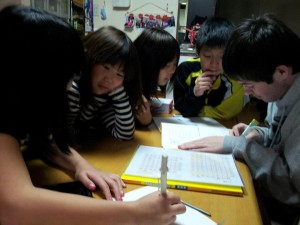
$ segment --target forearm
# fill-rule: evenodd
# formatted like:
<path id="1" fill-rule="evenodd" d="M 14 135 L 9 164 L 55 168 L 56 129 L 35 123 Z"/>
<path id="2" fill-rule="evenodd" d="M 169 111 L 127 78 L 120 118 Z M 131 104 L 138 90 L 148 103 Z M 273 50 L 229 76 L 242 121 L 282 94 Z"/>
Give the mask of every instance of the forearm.
<path id="1" fill-rule="evenodd" d="M 112 131 L 112 133 L 114 137 L 126 140 L 129 140 L 133 138 L 133 136 L 135 129 L 135 122 L 134 117 L 131 108 L 128 101 L 128 105 L 125 107 L 121 109 L 117 108 L 115 108 L 115 122 Z"/>
<path id="2" fill-rule="evenodd" d="M 134 117 L 131 106 L 129 100 L 129 98 L 125 91 L 126 90 L 122 87 L 119 89 L 114 93 L 109 94 L 109 95 L 112 99 L 112 107 L 113 113 L 109 112 L 107 113 L 111 116 L 107 116 L 103 121 L 105 125 L 111 132 L 114 137 L 117 138 L 128 140 L 132 139 L 135 129 L 135 122 Z"/>
<path id="3" fill-rule="evenodd" d="M 287 204 L 300 205 L 300 184 L 299 186 L 300 173 L 298 163 L 300 159 L 296 157 L 296 153 L 293 158 L 288 156 L 279 154 L 280 150 L 271 149 L 260 144 L 255 141 L 248 140 L 244 137 L 229 137 L 229 136 L 225 138 L 224 145 L 225 151 L 231 149 L 236 158 L 244 160 L 248 167 L 254 180 L 267 192 L 280 201 Z M 287 146 L 290 146 L 288 152 L 298 152 L 297 147 L 299 144 L 292 147 L 287 141 L 286 145 L 280 147 L 287 149 Z"/>
<path id="4" fill-rule="evenodd" d="M 80 99 L 79 89 L 77 84 L 74 80 L 72 83 L 72 87 L 69 89 L 67 93 L 68 93 L 67 98 L 68 96 L 68 104 L 69 108 L 67 116 L 68 126 L 69 130 L 73 135 L 75 128 L 75 124 L 78 119 L 79 121 L 80 116 L 80 112 L 81 108 Z"/>
<path id="5" fill-rule="evenodd" d="M 110 201 L 103 201 L 86 197 L 56 192 L 34 187 L 19 148 L 19 142 L 9 135 L 0 134 L 0 183 L 3 184 L 0 189 L 0 220 L 2 225 L 14 224 L 31 225 L 60 225 L 95 224 L 99 225 L 103 224 L 107 225 L 112 224 L 125 224 L 124 221 L 134 224 L 133 217 L 130 213 L 130 207 L 116 203 L 113 207 L 114 202 Z M 56 163 L 61 164 L 61 162 L 67 163 L 66 168 L 73 170 L 80 161 L 78 153 L 73 150 L 68 157 L 56 161 Z M 115 218 L 115 212 L 118 212 L 119 217 Z"/>
<path id="6" fill-rule="evenodd" d="M 22 191 L 16 191 L 14 195 L 10 197 L 9 202 L 6 202 L 5 207 L 1 208 L 1 224 L 11 224 L 34 225 L 62 225 L 78 225 L 87 224 L 91 225 L 130 224 L 135 224 L 133 213 L 134 210 L 130 203 L 107 201 L 99 199 L 89 198 L 84 196 L 74 195 L 51 191 L 44 189 L 24 186 Z M 114 216 L 116 212 L 118 212 L 118 217 Z"/>

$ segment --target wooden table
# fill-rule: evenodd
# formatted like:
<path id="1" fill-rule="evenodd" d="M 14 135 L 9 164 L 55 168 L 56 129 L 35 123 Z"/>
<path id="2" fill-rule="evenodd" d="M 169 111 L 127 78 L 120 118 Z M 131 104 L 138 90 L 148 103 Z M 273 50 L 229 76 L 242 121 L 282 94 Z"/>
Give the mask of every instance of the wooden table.
<path id="1" fill-rule="evenodd" d="M 171 191 L 176 192 L 182 199 L 211 213 L 212 215 L 211 219 L 217 222 L 225 221 L 224 225 L 240 225 L 245 224 L 262 225 L 262 222 L 254 188 L 247 166 L 243 163 L 237 161 L 237 164 L 245 184 L 245 194 L 241 197 L 216 194 L 171 189 Z M 89 142 L 83 149 L 78 150 L 91 164 L 103 170 L 121 175 L 127 166 L 137 147 L 140 144 L 159 147 L 161 146 L 161 135 L 155 125 L 151 124 L 150 126 L 142 129 L 136 130 L 133 141 L 125 141 L 117 140 L 111 137 L 105 137 L 101 140 Z M 72 181 L 72 178 L 67 174 L 55 168 L 49 167 L 39 160 L 30 160 L 27 164 L 29 168 L 31 176 L 35 185 L 53 184 L 63 182 Z M 127 184 L 126 192 L 142 186 Z M 93 196 L 98 197 L 100 196 L 97 192 Z"/>

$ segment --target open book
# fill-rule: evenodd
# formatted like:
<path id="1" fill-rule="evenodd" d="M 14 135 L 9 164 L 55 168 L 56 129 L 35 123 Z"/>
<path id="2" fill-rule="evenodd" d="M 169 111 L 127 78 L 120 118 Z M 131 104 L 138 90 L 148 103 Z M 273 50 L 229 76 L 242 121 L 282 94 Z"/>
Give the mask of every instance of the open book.
<path id="1" fill-rule="evenodd" d="M 172 225 L 194 225 L 198 224 L 205 225 L 218 225 L 215 222 L 203 214 L 187 206 L 186 208 L 186 212 L 183 214 L 177 215 L 176 220 Z M 155 191 L 157 191 L 157 188 L 148 186 L 143 187 L 126 193 L 124 199 L 123 197 L 123 201 L 134 201 L 142 197 Z"/>
<path id="2" fill-rule="evenodd" d="M 168 123 L 162 122 L 161 125 L 161 130 L 162 146 L 165 148 L 177 149 L 178 145 L 191 141 L 205 137 L 212 136 L 222 136 L 229 135 L 229 129 L 226 128 L 220 124 L 215 124 L 215 126 L 211 126 L 210 124 L 204 123 L 200 123 L 196 125 L 188 124 L 184 124 Z"/>
<path id="3" fill-rule="evenodd" d="M 121 176 L 125 183 L 129 183 L 152 186 L 159 186 L 160 168 L 162 155 L 168 155 L 168 165 L 167 184 L 168 188 L 215 193 L 242 196 L 243 194 L 243 183 L 233 157 L 231 154 L 218 154 L 178 150 L 166 149 L 158 147 L 153 147 L 140 145 L 136 151 L 127 168 Z"/>

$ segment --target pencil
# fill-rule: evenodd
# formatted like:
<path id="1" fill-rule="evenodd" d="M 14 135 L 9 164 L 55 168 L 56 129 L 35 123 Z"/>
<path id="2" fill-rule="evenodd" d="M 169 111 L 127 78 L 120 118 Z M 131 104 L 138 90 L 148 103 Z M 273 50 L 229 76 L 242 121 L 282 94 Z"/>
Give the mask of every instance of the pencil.
<path id="1" fill-rule="evenodd" d="M 210 215 L 212 214 L 199 208 L 188 203 L 184 201 L 181 201 L 184 205 L 189 206 L 189 207 L 198 211 L 201 213 L 202 213 L 208 216 L 212 216 Z"/>
<path id="2" fill-rule="evenodd" d="M 166 194 L 167 192 L 167 176 L 168 166 L 167 168 L 168 156 L 166 155 L 162 155 L 161 168 L 160 167 L 161 172 L 160 183 L 160 189 L 162 190 L 160 190 L 162 194 Z"/>
<path id="3" fill-rule="evenodd" d="M 241 135 L 244 136 L 245 136 L 250 132 L 252 127 L 255 126 L 256 126 L 260 123 L 255 119 L 252 119 L 252 120 L 249 124 L 247 128 L 245 129 Z"/>

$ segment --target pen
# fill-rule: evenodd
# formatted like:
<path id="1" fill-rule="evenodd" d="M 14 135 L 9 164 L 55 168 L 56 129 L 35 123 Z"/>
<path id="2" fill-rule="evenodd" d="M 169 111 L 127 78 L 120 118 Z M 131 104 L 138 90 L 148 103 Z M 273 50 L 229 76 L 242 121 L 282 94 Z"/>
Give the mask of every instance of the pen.
<path id="1" fill-rule="evenodd" d="M 259 123 L 257 120 L 253 119 L 252 120 L 249 124 L 247 128 L 243 131 L 242 136 L 246 136 L 250 131 L 253 126 L 257 126 Z"/>
<path id="2" fill-rule="evenodd" d="M 203 210 L 188 203 L 184 201 L 181 201 L 184 205 L 189 206 L 189 207 L 198 211 L 201 213 L 202 213 L 208 216 L 211 216 L 211 213 L 208 212 Z"/>
<path id="3" fill-rule="evenodd" d="M 168 166 L 167 168 L 168 156 L 166 155 L 162 155 L 161 165 L 160 172 L 161 170 L 160 185 L 160 190 L 162 194 L 166 194 L 167 192 L 167 176 Z"/>

